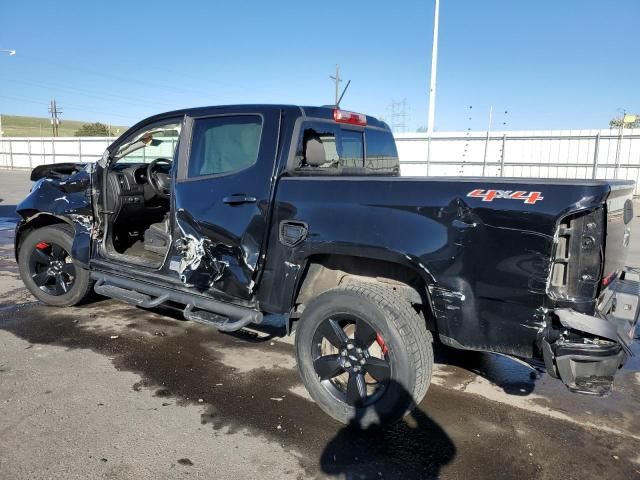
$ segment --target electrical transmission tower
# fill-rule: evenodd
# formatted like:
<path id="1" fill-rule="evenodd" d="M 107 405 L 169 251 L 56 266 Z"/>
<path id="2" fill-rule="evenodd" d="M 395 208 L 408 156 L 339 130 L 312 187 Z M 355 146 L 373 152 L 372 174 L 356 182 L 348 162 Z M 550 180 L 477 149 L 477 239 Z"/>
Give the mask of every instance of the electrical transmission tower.
<path id="1" fill-rule="evenodd" d="M 399 101 L 393 100 L 389 108 L 390 113 L 389 113 L 388 117 L 390 120 L 390 126 L 393 132 L 406 132 L 407 128 L 408 108 L 406 98 Z"/>
<path id="2" fill-rule="evenodd" d="M 58 109 L 55 99 L 53 99 L 50 104 L 49 111 L 52 128 L 53 136 L 56 137 L 58 136 L 60 122 L 59 115 L 62 114 L 62 110 Z"/>

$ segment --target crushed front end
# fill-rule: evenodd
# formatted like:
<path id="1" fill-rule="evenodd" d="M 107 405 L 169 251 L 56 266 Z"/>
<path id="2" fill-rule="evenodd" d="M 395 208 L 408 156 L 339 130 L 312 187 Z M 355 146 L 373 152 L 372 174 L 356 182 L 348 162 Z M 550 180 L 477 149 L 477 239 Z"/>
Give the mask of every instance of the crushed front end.
<path id="1" fill-rule="evenodd" d="M 633 341 L 638 320 L 640 301 L 640 275 L 626 264 L 626 254 L 628 249 L 633 208 L 632 197 L 634 183 L 629 182 L 619 185 L 613 184 L 606 204 L 599 208 L 573 213 L 562 218 L 557 227 L 554 250 L 547 291 L 549 303 L 546 309 L 548 319 L 546 328 L 541 332 L 540 347 L 547 372 L 560 380 L 572 391 L 596 395 L 605 395 L 610 392 L 615 375 L 632 353 L 631 345 Z"/>

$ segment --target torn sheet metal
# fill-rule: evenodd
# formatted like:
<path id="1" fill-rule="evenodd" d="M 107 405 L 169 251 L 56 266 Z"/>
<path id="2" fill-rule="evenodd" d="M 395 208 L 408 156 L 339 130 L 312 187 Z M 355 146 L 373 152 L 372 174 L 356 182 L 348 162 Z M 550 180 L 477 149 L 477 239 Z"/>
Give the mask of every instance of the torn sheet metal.
<path id="1" fill-rule="evenodd" d="M 71 253 L 72 258 L 83 267 L 88 267 L 93 216 L 91 204 L 91 182 L 92 164 L 57 164 L 38 167 L 32 172 L 32 178 L 35 182 L 28 197 L 17 206 L 16 211 L 22 218 L 18 228 L 44 215 L 53 216 L 73 226 L 75 231 L 74 240 Z M 20 241 L 17 235 L 16 242 Z"/>
<path id="2" fill-rule="evenodd" d="M 610 321 L 596 317 L 576 312 L 570 309 L 557 309 L 553 311 L 558 317 L 562 325 L 568 328 L 594 335 L 614 341 L 618 341 L 618 332 L 616 326 Z"/>
<path id="3" fill-rule="evenodd" d="M 205 237 L 187 212 L 180 210 L 177 216 L 177 224 L 180 235 L 175 244 L 176 250 L 180 256 L 177 265 L 173 264 L 182 282 L 188 285 L 192 285 L 202 288 L 209 288 L 222 278 L 224 269 L 229 265 L 218 260 L 214 255 L 215 246 L 211 240 Z"/>

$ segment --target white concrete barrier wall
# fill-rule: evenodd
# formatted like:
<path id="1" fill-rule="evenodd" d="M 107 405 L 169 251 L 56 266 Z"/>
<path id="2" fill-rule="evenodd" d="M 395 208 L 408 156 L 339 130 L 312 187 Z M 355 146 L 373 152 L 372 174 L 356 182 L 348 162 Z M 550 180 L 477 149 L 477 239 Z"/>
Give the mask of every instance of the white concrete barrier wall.
<path id="1" fill-rule="evenodd" d="M 487 139 L 487 132 L 438 132 L 429 137 L 423 133 L 400 133 L 395 135 L 400 158 L 402 175 L 413 176 L 461 176 L 571 178 L 588 179 L 592 178 L 609 179 L 614 178 L 640 180 L 640 129 L 624 129 L 621 134 L 617 129 L 597 130 L 521 131 L 492 131 Z M 38 165 L 65 162 L 89 162 L 98 160 L 106 148 L 114 139 L 107 137 L 7 138 L 0 138 L 0 168 L 32 168 Z"/>
<path id="2" fill-rule="evenodd" d="M 456 176 L 523 177 L 599 179 L 630 179 L 638 182 L 640 174 L 640 129 L 624 129 L 621 136 L 618 129 L 599 130 L 525 131 L 491 132 L 489 136 L 484 132 L 448 132 L 434 133 L 430 139 L 426 133 L 401 133 L 395 135 L 401 164 L 401 174 L 408 176 Z"/>
<path id="3" fill-rule="evenodd" d="M 107 137 L 20 137 L 14 138 L 2 137 L 0 141 L 0 168 L 32 168 L 39 165 L 67 162 L 91 162 L 99 159 L 107 147 L 114 139 Z"/>

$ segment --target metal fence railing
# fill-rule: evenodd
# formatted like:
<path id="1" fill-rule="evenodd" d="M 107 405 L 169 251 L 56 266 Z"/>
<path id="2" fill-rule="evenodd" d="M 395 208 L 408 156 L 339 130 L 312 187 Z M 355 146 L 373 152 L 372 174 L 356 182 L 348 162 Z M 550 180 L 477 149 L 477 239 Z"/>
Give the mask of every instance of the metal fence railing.
<path id="1" fill-rule="evenodd" d="M 399 133 L 395 135 L 401 163 L 402 175 L 451 176 L 525 177 L 592 179 L 630 179 L 638 182 L 640 175 L 640 129 L 607 129 L 603 130 L 557 131 L 436 133 L 431 136 L 420 133 Z"/>
<path id="2" fill-rule="evenodd" d="M 625 179 L 640 180 L 640 129 L 606 129 L 598 130 L 516 131 L 492 132 L 437 132 L 430 136 L 424 133 L 395 133 L 403 175 L 434 176 L 448 176 L 529 177 L 583 179 Z M 107 137 L 12 137 L 0 137 L 0 168 L 31 168 L 43 164 L 66 162 L 89 162 L 99 159 L 106 148 L 114 139 Z"/>
<path id="3" fill-rule="evenodd" d="M 0 137 L 0 168 L 18 169 L 25 168 L 32 168 L 39 165 L 67 162 L 92 162 L 100 158 L 107 147 L 115 138 L 105 137 Z"/>

